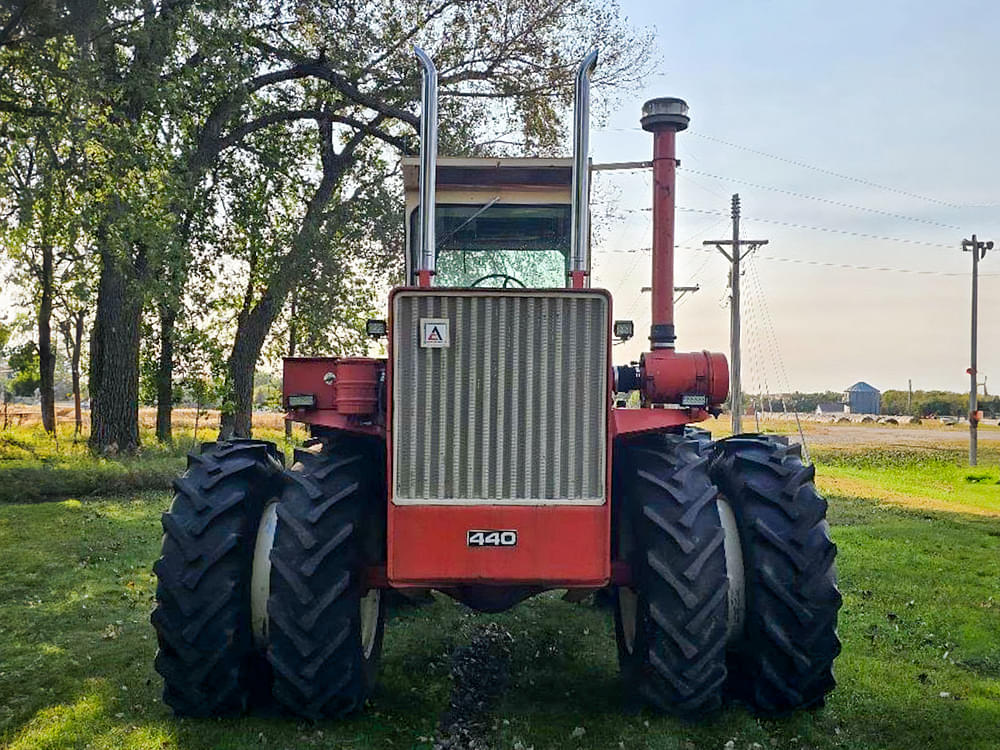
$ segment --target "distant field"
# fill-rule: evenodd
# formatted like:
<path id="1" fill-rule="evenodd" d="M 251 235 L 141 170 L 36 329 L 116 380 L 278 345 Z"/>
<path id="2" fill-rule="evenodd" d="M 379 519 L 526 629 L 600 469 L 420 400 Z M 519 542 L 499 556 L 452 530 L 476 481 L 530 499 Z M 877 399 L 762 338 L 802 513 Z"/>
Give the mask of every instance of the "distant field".
<path id="1" fill-rule="evenodd" d="M 7 413 L 8 422 L 15 427 L 33 426 L 41 423 L 41 415 L 39 406 L 9 405 Z M 195 408 L 173 408 L 172 413 L 172 424 L 175 429 L 193 429 L 198 413 Z M 255 412 L 253 418 L 255 426 L 270 429 L 283 429 L 283 414 L 276 412 Z M 75 421 L 73 405 L 65 402 L 59 402 L 56 407 L 56 416 L 57 424 L 73 425 Z M 198 419 L 200 426 L 206 430 L 206 434 L 217 428 L 219 421 L 219 410 L 211 409 L 202 411 Z M 141 427 L 151 430 L 155 429 L 156 409 L 151 407 L 140 407 L 139 414 Z M 89 428 L 89 411 L 83 410 L 83 420 L 85 429 Z M 0 421 L 4 417 L 0 411 Z"/>

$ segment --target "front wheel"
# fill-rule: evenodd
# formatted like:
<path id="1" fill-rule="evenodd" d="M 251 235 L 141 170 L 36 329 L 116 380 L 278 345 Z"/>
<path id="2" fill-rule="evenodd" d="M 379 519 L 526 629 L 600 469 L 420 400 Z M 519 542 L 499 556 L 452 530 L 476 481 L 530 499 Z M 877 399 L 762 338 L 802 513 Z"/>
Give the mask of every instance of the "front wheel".
<path id="1" fill-rule="evenodd" d="M 708 455 L 703 444 L 680 435 L 660 434 L 632 439 L 617 446 L 615 488 L 617 554 L 629 562 L 635 579 L 631 586 L 617 587 L 615 613 L 619 660 L 627 687 L 656 710 L 693 718 L 721 706 L 721 690 L 726 677 L 725 654 L 727 623 L 727 577 L 723 542 L 724 534 L 716 502 L 718 492 L 708 476 Z"/>
<path id="2" fill-rule="evenodd" d="M 732 509 L 742 549 L 745 598 L 743 622 L 730 647 L 729 689 L 763 714 L 781 714 L 796 709 L 821 705 L 826 694 L 835 686 L 832 663 L 841 650 L 835 627 L 842 598 L 836 586 L 835 550 L 825 518 L 827 505 L 814 486 L 814 468 L 802 463 L 799 445 L 789 445 L 785 437 L 757 435 L 739 435 L 716 443 L 709 473 Z"/>
<path id="3" fill-rule="evenodd" d="M 359 710 L 374 686 L 382 643 L 384 608 L 380 590 L 366 587 L 364 571 L 378 545 L 371 540 L 381 538 L 378 511 L 385 503 L 381 455 L 376 444 L 364 439 L 346 438 L 331 442 L 320 451 L 299 451 L 281 502 L 275 507 L 276 526 L 270 552 L 269 592 L 267 599 L 267 655 L 274 672 L 273 697 L 290 712 L 312 720 L 339 717 Z"/>
<path id="4" fill-rule="evenodd" d="M 268 499 L 280 494 L 283 459 L 273 444 L 250 440 L 232 440 L 203 446 L 201 455 L 189 455 L 187 472 L 174 482 L 176 493 L 168 512 L 162 518 L 164 532 L 162 554 L 153 567 L 158 579 L 155 609 L 151 616 L 159 644 L 154 666 L 164 679 L 164 700 L 180 716 L 210 716 L 242 712 L 251 696 L 268 687 L 261 677 L 259 659 L 253 648 L 250 624 L 251 559 L 262 508 Z"/>

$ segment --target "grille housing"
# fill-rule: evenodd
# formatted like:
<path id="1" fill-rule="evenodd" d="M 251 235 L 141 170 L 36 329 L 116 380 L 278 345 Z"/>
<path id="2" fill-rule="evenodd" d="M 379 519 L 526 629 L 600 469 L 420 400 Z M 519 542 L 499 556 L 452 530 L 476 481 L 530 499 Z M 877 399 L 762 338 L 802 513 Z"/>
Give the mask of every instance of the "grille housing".
<path id="1" fill-rule="evenodd" d="M 606 500 L 609 302 L 604 292 L 554 292 L 446 291 L 397 291 L 392 300 L 392 441 L 393 501 L 397 504 L 549 504 L 598 505 Z M 439 348 L 420 347 L 420 319 L 448 319 L 451 345 Z"/>

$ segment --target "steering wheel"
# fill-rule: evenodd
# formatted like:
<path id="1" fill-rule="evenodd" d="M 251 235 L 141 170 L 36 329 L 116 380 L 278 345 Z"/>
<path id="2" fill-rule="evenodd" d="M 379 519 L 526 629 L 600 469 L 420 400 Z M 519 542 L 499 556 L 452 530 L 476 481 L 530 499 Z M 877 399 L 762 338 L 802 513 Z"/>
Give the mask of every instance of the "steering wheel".
<path id="1" fill-rule="evenodd" d="M 521 288 L 526 288 L 524 283 L 515 277 L 502 273 L 493 273 L 481 277 L 472 282 L 471 287 L 478 287 L 480 283 L 493 278 L 502 279 L 503 281 L 502 288 L 510 288 L 510 282 L 512 282 Z"/>

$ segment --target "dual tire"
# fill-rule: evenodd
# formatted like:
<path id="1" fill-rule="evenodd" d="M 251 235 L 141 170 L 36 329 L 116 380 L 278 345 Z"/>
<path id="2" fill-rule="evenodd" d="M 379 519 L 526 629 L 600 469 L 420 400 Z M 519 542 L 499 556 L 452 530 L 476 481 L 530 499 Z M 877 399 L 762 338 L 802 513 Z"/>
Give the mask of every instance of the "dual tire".
<path id="1" fill-rule="evenodd" d="M 292 471 L 284 471 L 282 457 L 270 443 L 247 440 L 207 444 L 200 455 L 190 455 L 187 472 L 175 482 L 175 498 L 164 518 L 163 554 L 153 567 L 158 578 L 157 605 L 151 617 L 160 643 L 155 664 L 164 681 L 164 700 L 178 715 L 210 716 L 243 712 L 252 701 L 273 701 L 290 712 L 311 719 L 342 716 L 360 708 L 372 688 L 382 640 L 383 612 L 379 589 L 369 589 L 361 576 L 366 565 L 377 560 L 383 545 L 377 535 L 381 469 L 377 444 L 362 440 L 334 441 L 318 449 L 297 452 Z"/>
<path id="2" fill-rule="evenodd" d="M 760 713 L 774 715 L 821 704 L 834 685 L 832 664 L 840 649 L 835 626 L 841 599 L 836 587 L 835 548 L 825 519 L 826 503 L 815 490 L 812 467 L 802 464 L 799 448 L 776 436 L 741 435 L 713 444 L 705 431 L 689 430 L 685 433 L 641 436 L 617 446 L 615 485 L 615 535 L 618 557 L 631 563 L 633 585 L 616 589 L 615 616 L 619 658 L 625 680 L 634 696 L 655 709 L 694 719 L 719 707 L 725 695 L 736 697 Z"/>

